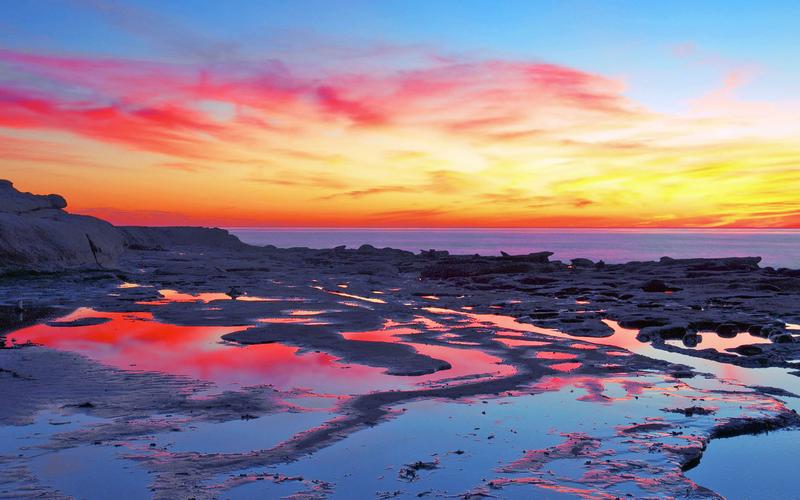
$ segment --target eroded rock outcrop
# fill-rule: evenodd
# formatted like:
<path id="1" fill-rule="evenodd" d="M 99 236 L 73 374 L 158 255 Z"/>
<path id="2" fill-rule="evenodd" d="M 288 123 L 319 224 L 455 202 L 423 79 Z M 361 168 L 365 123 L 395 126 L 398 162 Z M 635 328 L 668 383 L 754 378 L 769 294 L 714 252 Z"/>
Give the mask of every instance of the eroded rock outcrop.
<path id="1" fill-rule="evenodd" d="M 158 250 L 186 246 L 222 249 L 239 249 L 247 246 L 224 229 L 196 227 L 118 227 L 94 217 L 72 214 L 65 211 L 68 202 L 57 194 L 39 195 L 18 191 L 9 180 L 0 180 L 0 275 L 17 272 L 55 272 L 72 270 L 113 269 L 117 267 L 118 258 L 127 250 Z"/>
<path id="2" fill-rule="evenodd" d="M 64 211 L 67 202 L 59 195 L 37 195 L 17 191 L 10 181 L 0 180 L 0 274 L 21 271 L 48 272 L 81 269 L 113 268 L 123 249 L 123 238 L 119 231 L 109 223 L 93 217 L 71 214 Z"/>

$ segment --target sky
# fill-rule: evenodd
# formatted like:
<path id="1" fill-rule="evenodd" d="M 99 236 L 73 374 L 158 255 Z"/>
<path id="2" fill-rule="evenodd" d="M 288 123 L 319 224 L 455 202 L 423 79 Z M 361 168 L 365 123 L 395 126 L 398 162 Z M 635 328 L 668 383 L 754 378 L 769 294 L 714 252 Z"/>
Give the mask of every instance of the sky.
<path id="1" fill-rule="evenodd" d="M 0 4 L 0 175 L 27 192 L 64 194 L 72 211 L 101 217 L 118 224 L 253 226 L 400 227 L 800 227 L 800 33 L 800 2 L 601 0 L 452 1 L 380 0 L 186 1 L 20 0 Z"/>

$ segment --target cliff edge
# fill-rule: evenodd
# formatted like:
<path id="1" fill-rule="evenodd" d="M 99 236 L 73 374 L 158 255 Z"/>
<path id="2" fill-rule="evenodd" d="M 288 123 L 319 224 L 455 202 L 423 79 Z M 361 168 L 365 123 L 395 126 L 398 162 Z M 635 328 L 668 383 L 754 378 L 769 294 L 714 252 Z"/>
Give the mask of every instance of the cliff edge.
<path id="1" fill-rule="evenodd" d="M 23 271 L 48 272 L 70 270 L 107 268 L 114 267 L 119 256 L 123 250 L 123 236 L 113 225 L 97 218 L 67 213 L 65 209 L 67 204 L 64 198 L 58 195 L 37 195 L 18 191 L 9 180 L 0 180 L 0 273 Z"/>
<path id="2" fill-rule="evenodd" d="M 164 249 L 185 246 L 227 248 L 246 247 L 240 240 L 223 229 L 194 227 L 118 227 L 100 219 L 66 212 L 67 201 L 57 194 L 39 195 L 18 191 L 9 180 L 0 180 L 0 275 L 17 272 L 53 272 L 116 268 L 119 257 L 126 251 Z"/>

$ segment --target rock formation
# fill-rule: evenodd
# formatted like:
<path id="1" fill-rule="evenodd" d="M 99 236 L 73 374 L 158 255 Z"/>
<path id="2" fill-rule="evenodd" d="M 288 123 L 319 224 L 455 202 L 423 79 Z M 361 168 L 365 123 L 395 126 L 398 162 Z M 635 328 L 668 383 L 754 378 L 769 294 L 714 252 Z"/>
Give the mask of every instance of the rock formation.
<path id="1" fill-rule="evenodd" d="M 78 269 L 112 268 L 123 249 L 123 238 L 119 231 L 109 223 L 92 217 L 70 214 L 64 211 L 67 203 L 60 195 L 37 195 L 17 191 L 10 181 L 0 180 L 0 274 L 15 271 L 27 271 L 48 272 Z"/>
<path id="2" fill-rule="evenodd" d="M 208 247 L 233 249 L 245 246 L 239 239 L 224 230 L 215 228 L 185 227 L 116 227 L 105 221 L 93 217 L 66 213 L 67 200 L 57 194 L 37 195 L 18 191 L 9 180 L 0 180 L 0 275 L 17 272 L 54 272 L 95 269 L 111 269 L 116 267 L 118 259 L 125 250 L 153 250 L 183 246 Z"/>

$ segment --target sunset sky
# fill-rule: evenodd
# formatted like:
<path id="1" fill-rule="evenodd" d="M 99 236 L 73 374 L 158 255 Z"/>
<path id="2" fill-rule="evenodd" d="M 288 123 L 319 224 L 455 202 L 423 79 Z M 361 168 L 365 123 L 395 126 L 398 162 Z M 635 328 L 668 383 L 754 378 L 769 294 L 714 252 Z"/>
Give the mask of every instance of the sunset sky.
<path id="1" fill-rule="evenodd" d="M 800 2 L 599 0 L 455 1 L 370 0 L 192 1 L 17 0 L 0 5 L 0 175 L 26 191 L 64 194 L 71 211 L 99 216 L 120 224 L 193 224 L 235 226 L 496 227 L 800 227 Z"/>

